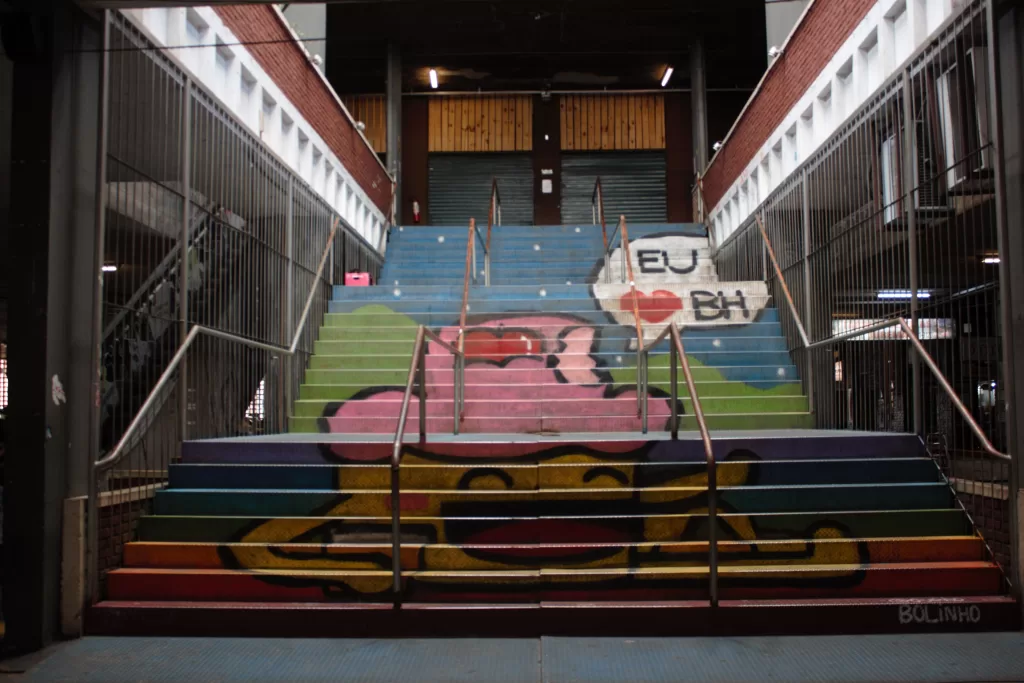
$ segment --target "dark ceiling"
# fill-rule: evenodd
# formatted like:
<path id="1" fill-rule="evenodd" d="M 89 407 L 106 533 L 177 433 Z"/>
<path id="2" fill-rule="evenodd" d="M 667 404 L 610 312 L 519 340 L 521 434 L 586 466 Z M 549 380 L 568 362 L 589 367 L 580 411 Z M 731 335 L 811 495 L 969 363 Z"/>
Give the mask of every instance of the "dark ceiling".
<path id="1" fill-rule="evenodd" d="M 350 94 L 384 92 L 387 40 L 396 35 L 402 52 L 404 91 L 429 91 L 428 68 L 438 69 L 441 90 L 525 90 L 632 89 L 657 87 L 667 64 L 677 68 L 669 87 L 689 87 L 688 50 L 693 36 L 702 36 L 706 44 L 708 88 L 752 90 L 766 67 L 764 0 L 472 0 L 449 0 L 430 2 L 397 0 L 392 2 L 350 2 L 327 5 L 327 74 L 338 91 Z"/>

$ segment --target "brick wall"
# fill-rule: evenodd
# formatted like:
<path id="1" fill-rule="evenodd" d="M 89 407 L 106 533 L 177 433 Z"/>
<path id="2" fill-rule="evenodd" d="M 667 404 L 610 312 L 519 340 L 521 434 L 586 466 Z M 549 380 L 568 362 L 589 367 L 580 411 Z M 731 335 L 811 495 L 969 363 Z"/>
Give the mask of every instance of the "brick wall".
<path id="1" fill-rule="evenodd" d="M 134 540 L 139 518 L 151 512 L 151 499 L 136 500 L 108 505 L 100 508 L 98 518 L 98 566 L 101 576 L 108 571 L 123 566 L 123 545 Z"/>
<path id="2" fill-rule="evenodd" d="M 731 136 L 708 169 L 704 181 L 705 198 L 711 207 L 715 206 L 800 99 L 877 0 L 815 0 L 791 37 L 783 55 L 779 57 L 762 83 L 760 89 L 736 123 Z"/>
<path id="3" fill-rule="evenodd" d="M 250 45 L 246 48 L 331 149 L 367 195 L 386 216 L 390 213 L 391 185 L 375 154 L 367 145 L 344 113 L 333 92 L 308 60 L 302 47 L 294 42 L 288 27 L 271 5 L 215 6 L 216 12 L 241 42 L 282 40 L 287 42 Z"/>

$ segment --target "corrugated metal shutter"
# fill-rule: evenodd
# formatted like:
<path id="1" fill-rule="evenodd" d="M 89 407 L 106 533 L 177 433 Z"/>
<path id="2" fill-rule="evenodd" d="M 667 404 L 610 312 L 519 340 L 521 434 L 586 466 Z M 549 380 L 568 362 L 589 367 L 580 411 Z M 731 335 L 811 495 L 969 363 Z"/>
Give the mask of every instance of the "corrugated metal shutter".
<path id="1" fill-rule="evenodd" d="M 611 224 L 623 213 L 630 223 L 662 223 L 666 221 L 666 181 L 665 156 L 663 151 L 629 151 L 625 152 L 595 152 L 563 153 L 561 165 L 561 221 L 566 224 L 592 224 L 592 199 L 596 177 L 601 176 L 606 221 Z"/>
<path id="2" fill-rule="evenodd" d="M 533 225 L 533 163 L 530 154 L 444 154 L 438 153 L 429 155 L 429 218 L 432 225 L 465 225 L 472 216 L 485 227 L 489 204 L 492 178 L 497 178 L 502 208 L 502 223 L 506 225 Z"/>

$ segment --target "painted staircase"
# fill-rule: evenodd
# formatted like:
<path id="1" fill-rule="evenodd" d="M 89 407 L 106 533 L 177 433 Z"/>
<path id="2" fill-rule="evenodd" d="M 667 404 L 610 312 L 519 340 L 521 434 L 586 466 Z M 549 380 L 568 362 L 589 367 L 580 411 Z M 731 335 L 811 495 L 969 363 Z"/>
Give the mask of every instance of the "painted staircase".
<path id="1" fill-rule="evenodd" d="M 598 226 L 500 227 L 492 240 L 493 285 L 470 287 L 466 331 L 466 407 L 460 430 L 467 433 L 565 433 L 642 431 L 636 397 L 636 331 L 630 285 L 621 283 L 622 255 L 617 250 L 610 260 L 611 284 L 605 280 L 601 232 Z M 639 289 L 639 312 L 647 342 L 654 339 L 671 322 L 685 326 L 683 338 L 711 429 L 811 428 L 813 421 L 774 308 L 763 282 L 719 282 L 701 226 L 638 225 L 631 229 L 635 278 Z M 395 232 L 379 286 L 336 289 L 291 420 L 293 432 L 394 433 L 418 325 L 427 325 L 449 344 L 458 340 L 467 236 L 464 229 L 412 228 Z M 453 431 L 453 356 L 430 342 L 427 359 L 427 432 Z M 663 431 L 670 415 L 668 345 L 665 341 L 651 356 L 650 429 Z M 695 428 L 688 393 L 681 387 L 685 428 Z M 418 431 L 418 411 L 413 409 L 409 431 Z"/>
<path id="2" fill-rule="evenodd" d="M 672 321 L 685 325 L 684 340 L 713 433 L 717 470 L 720 605 L 709 607 L 708 474 L 701 443 L 691 431 L 675 442 L 663 434 L 668 376 L 664 354 L 652 357 L 651 435 L 642 436 L 636 414 L 635 334 L 625 286 L 604 283 L 603 262 L 566 260 L 523 283 L 534 267 L 522 245 L 553 245 L 583 233 L 593 242 L 594 226 L 570 226 L 551 233 L 525 227 L 494 242 L 494 287 L 473 289 L 467 330 L 467 408 L 461 436 L 452 436 L 451 355 L 430 347 L 427 375 L 429 438 L 421 444 L 410 421 L 401 469 L 402 609 L 392 606 L 390 466 L 391 441 L 416 325 L 429 325 L 445 339 L 456 339 L 461 288 L 438 265 L 445 247 L 464 254 L 455 230 L 427 228 L 397 232 L 384 274 L 397 280 L 369 288 L 337 289 L 295 408 L 291 435 L 189 442 L 124 553 L 125 566 L 106 574 L 106 599 L 89 610 L 86 629 L 95 634 L 478 636 L 557 634 L 648 635 L 996 630 L 1019 628 L 1019 607 L 1006 593 L 1006 581 L 919 438 L 908 435 L 816 431 L 763 283 L 717 283 L 694 225 L 635 230 L 634 255 L 639 287 L 646 296 L 645 337 Z M 497 258 L 509 258 L 505 245 L 523 259 L 499 285 Z M 693 428 L 686 400 L 684 427 Z M 422 259 L 398 260 L 418 251 Z"/>

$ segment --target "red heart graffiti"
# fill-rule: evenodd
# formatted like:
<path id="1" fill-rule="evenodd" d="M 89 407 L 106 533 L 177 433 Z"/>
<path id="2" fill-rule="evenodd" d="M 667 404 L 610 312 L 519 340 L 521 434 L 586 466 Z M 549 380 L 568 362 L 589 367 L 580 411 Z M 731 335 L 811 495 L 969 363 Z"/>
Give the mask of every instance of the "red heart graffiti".
<path id="1" fill-rule="evenodd" d="M 672 292 L 664 290 L 656 290 L 650 295 L 637 291 L 637 300 L 640 318 L 646 322 L 653 323 L 658 323 L 669 319 L 675 312 L 683 310 L 683 303 L 679 296 Z M 633 311 L 632 293 L 628 292 L 620 298 L 621 309 L 625 311 Z"/>
<path id="2" fill-rule="evenodd" d="M 507 330 L 493 331 L 485 329 L 476 329 L 467 332 L 465 336 L 465 348 L 466 356 L 470 358 L 499 362 L 513 356 L 534 355 L 540 354 L 542 350 L 541 337 L 531 330 Z"/>

